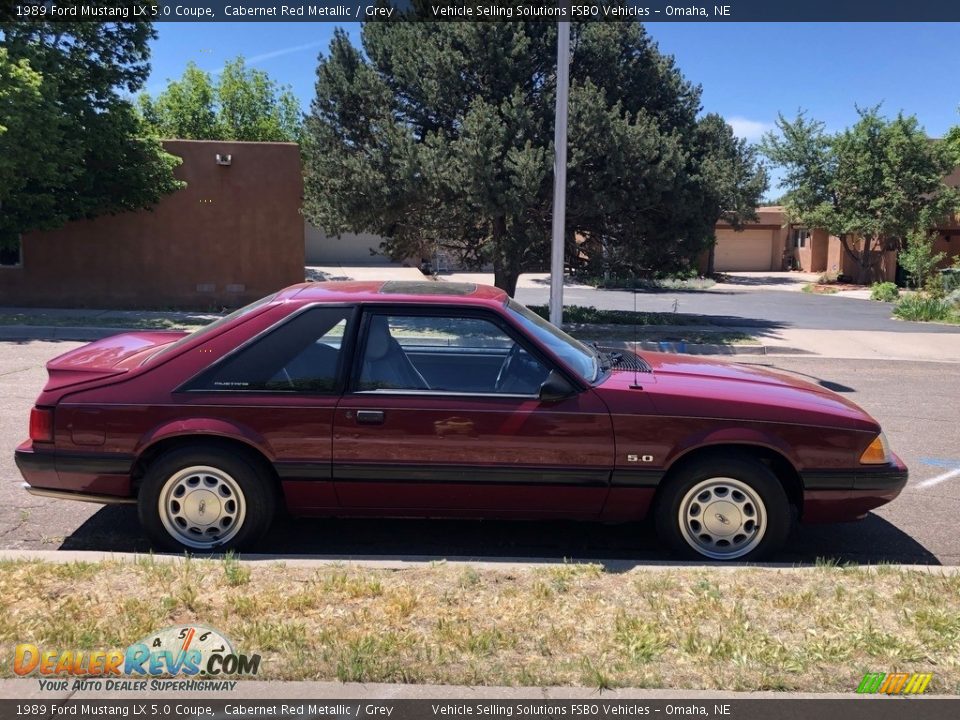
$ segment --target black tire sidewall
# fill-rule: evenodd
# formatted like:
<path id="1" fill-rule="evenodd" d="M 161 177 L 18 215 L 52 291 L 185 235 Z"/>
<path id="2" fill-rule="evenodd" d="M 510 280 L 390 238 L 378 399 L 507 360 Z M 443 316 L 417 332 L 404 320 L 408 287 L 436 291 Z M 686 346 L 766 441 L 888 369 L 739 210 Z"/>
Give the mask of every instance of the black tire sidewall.
<path id="1" fill-rule="evenodd" d="M 195 446 L 173 450 L 160 456 L 147 468 L 138 495 L 138 515 L 145 533 L 154 547 L 164 550 L 197 554 L 218 553 L 250 547 L 262 537 L 270 526 L 276 506 L 275 495 L 269 479 L 257 462 L 242 453 L 233 453 L 214 447 Z M 191 548 L 181 543 L 168 532 L 161 521 L 158 504 L 162 489 L 172 475 L 187 467 L 203 465 L 220 469 L 233 478 L 243 494 L 246 506 L 245 518 L 239 532 L 227 542 L 207 549 Z"/>
<path id="2" fill-rule="evenodd" d="M 790 530 L 792 517 L 787 496 L 781 483 L 773 472 L 759 461 L 746 458 L 729 457 L 698 460 L 681 467 L 669 481 L 658 498 L 655 508 L 655 522 L 658 538 L 668 546 L 672 553 L 682 558 L 711 562 L 749 562 L 766 558 L 780 549 L 785 542 Z M 761 542 L 747 554 L 728 560 L 710 558 L 701 554 L 687 542 L 680 529 L 679 511 L 682 500 L 689 490 L 700 481 L 715 477 L 727 477 L 736 479 L 749 485 L 763 502 L 766 515 L 767 527 Z"/>

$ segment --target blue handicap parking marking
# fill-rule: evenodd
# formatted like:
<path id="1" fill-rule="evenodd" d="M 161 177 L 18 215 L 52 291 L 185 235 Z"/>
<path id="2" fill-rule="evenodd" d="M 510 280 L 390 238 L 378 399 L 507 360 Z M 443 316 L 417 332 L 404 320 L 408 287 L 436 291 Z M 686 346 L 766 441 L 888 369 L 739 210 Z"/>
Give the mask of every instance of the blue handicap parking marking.
<path id="1" fill-rule="evenodd" d="M 922 464 L 950 469 L 960 469 L 960 459 L 948 459 L 927 457 L 919 459 Z"/>

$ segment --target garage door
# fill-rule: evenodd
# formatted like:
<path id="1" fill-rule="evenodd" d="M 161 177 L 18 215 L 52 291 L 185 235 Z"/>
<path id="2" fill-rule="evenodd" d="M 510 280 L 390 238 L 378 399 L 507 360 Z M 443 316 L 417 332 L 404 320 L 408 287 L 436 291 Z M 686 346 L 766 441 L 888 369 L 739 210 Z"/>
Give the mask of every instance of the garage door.
<path id="1" fill-rule="evenodd" d="M 718 271 L 767 271 L 772 269 L 771 262 L 773 233 L 769 230 L 745 230 L 741 232 L 725 229 L 716 231 L 717 242 L 715 250 L 714 269 Z"/>

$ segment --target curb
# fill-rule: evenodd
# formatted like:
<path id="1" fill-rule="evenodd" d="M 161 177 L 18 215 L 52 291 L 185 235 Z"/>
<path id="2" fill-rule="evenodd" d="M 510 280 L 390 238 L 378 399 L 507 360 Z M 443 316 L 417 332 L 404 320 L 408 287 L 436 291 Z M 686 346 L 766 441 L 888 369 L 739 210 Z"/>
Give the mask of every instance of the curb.
<path id="1" fill-rule="evenodd" d="M 662 688 L 631 688 L 601 689 L 579 686 L 469 686 L 459 685 L 367 683 L 327 681 L 267 681 L 245 680 L 238 683 L 233 691 L 180 691 L 178 698 L 210 700 L 243 700 L 262 705 L 264 701 L 334 700 L 365 701 L 429 700 L 470 702 L 487 701 L 554 700 L 587 699 L 593 702 L 638 699 L 669 701 L 752 700 L 770 700 L 779 701 L 801 699 L 824 700 L 849 700 L 857 702 L 897 702 L 887 697 L 858 695 L 854 692 L 764 691 L 745 691 Z M 36 679 L 0 678 L 0 697 L 46 701 L 126 701 L 147 698 L 169 698 L 169 693 L 120 691 L 105 697 L 102 692 L 86 691 L 39 691 Z M 932 694 L 912 697 L 908 702 L 917 703 L 940 699 L 957 700 L 955 695 Z M 794 711 L 782 715 L 801 717 L 806 713 Z"/>
<path id="2" fill-rule="evenodd" d="M 605 347 L 630 350 L 637 349 L 654 352 L 689 354 L 696 355 L 734 355 L 813 354 L 809 351 L 797 348 L 781 346 L 751 345 L 731 345 L 700 343 L 688 343 L 681 341 L 620 341 L 605 340 L 597 342 Z"/>
<path id="3" fill-rule="evenodd" d="M 811 354 L 808 350 L 786 347 L 758 345 L 731 345 L 700 343 L 688 343 L 681 341 L 641 341 L 637 342 L 604 340 L 599 342 L 606 346 L 621 349 L 631 349 L 635 347 L 646 351 L 700 355 L 759 355 L 782 354 Z M 123 333 L 152 331 L 142 328 L 58 326 L 42 326 L 20 325 L 18 326 L 0 326 L 0 341 L 23 341 L 44 340 L 90 342 Z M 163 331 L 162 327 L 155 331 Z"/>
<path id="4" fill-rule="evenodd" d="M 534 567 L 570 564 L 556 558 L 528 557 L 507 557 L 496 560 L 482 560 L 474 557 L 454 556 L 440 560 L 433 556 L 373 556 L 244 554 L 232 556 L 235 560 L 253 565 L 281 564 L 286 567 L 309 568 L 339 567 L 347 564 L 362 568 L 399 570 L 423 567 L 469 566 L 477 569 L 509 571 Z M 633 570 L 652 572 L 691 569 L 728 572 L 740 570 L 749 570 L 769 572 L 808 572 L 825 569 L 815 564 L 783 563 L 727 563 L 721 564 L 692 561 L 610 559 L 581 559 L 572 564 L 580 565 L 593 564 L 604 566 L 604 571 L 618 573 Z M 70 550 L 0 549 L 0 561 L 40 561 L 61 564 L 84 562 L 113 561 L 132 564 L 148 559 L 152 562 L 177 564 L 187 561 L 186 555 Z M 891 568 L 901 571 L 951 575 L 960 574 L 960 566 L 904 564 L 884 565 L 856 565 L 851 569 L 879 572 Z M 191 556 L 190 561 L 222 562 L 224 556 Z M 831 568 L 843 573 L 844 567 Z"/>

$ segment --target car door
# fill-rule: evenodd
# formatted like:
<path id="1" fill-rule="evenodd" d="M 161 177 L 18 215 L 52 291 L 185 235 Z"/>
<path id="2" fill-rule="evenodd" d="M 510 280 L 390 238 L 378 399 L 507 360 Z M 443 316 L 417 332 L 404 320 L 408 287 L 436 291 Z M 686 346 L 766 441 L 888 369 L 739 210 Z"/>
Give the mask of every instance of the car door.
<path id="1" fill-rule="evenodd" d="M 421 515 L 448 512 L 453 515 L 488 516 L 513 514 L 594 516 L 600 512 L 609 487 L 614 451 L 611 421 L 605 405 L 589 388 L 549 403 L 538 398 L 539 387 L 555 367 L 547 357 L 494 312 L 403 306 L 394 308 L 373 308 L 365 310 L 350 384 L 334 415 L 333 474 L 338 499 L 344 508 L 390 514 Z"/>

